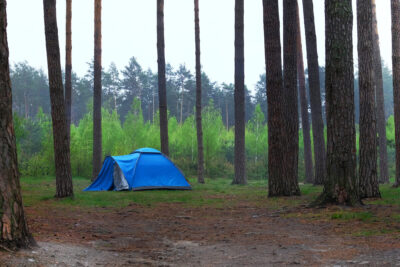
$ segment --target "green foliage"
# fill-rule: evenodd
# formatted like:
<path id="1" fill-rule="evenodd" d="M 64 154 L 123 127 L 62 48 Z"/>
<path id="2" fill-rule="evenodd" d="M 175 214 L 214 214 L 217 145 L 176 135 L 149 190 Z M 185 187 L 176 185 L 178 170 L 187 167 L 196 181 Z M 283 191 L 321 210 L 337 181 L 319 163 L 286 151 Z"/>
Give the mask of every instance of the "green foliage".
<path id="1" fill-rule="evenodd" d="M 141 147 L 152 147 L 160 150 L 160 142 L 158 113 L 155 114 L 153 121 L 145 121 L 139 99 L 135 97 L 124 121 L 115 109 L 102 109 L 102 136 L 103 156 L 128 154 Z M 25 176 L 55 175 L 52 124 L 49 116 L 39 109 L 34 118 L 24 118 L 14 113 L 14 119 L 20 171 Z M 227 129 L 220 111 L 211 100 L 207 106 L 203 108 L 203 134 L 205 169 L 206 177 L 214 178 L 218 177 L 233 178 L 234 144 L 234 127 Z M 266 180 L 268 175 L 268 129 L 261 105 L 256 105 L 251 118 L 246 126 L 246 163 L 248 179 Z M 170 157 L 186 175 L 194 177 L 197 173 L 197 139 L 194 112 L 180 124 L 175 116 L 169 116 L 169 129 Z M 90 111 L 84 115 L 77 125 L 71 124 L 71 165 L 73 176 L 90 177 L 92 172 L 93 119 L 92 114 L 92 105 L 90 101 L 86 109 Z M 395 153 L 394 140 L 394 121 L 392 115 L 387 121 L 387 133 L 390 176 L 393 176 L 395 171 L 394 160 Z M 304 148 L 302 131 L 299 131 L 299 181 L 304 181 Z"/>
<path id="2" fill-rule="evenodd" d="M 141 147 L 152 147 L 160 150 L 158 114 L 154 117 L 154 121 L 144 121 L 140 101 L 135 97 L 123 123 L 116 109 L 102 109 L 102 136 L 103 156 L 127 154 Z M 52 132 L 50 117 L 39 110 L 34 120 L 22 118 L 16 114 L 15 123 L 21 170 L 24 176 L 54 175 L 54 158 Z M 233 178 L 233 169 L 234 133 L 233 128 L 225 129 L 220 110 L 215 107 L 212 100 L 203 110 L 203 131 L 205 170 L 206 176 L 214 178 L 219 177 Z M 169 117 L 169 130 L 170 156 L 187 175 L 195 175 L 197 171 L 197 139 L 195 118 L 192 113 L 181 125 L 175 117 Z M 262 108 L 258 105 L 246 129 L 246 147 L 248 158 L 248 175 L 250 179 L 265 179 L 267 175 L 267 128 Z M 71 124 L 71 163 L 73 176 L 91 177 L 92 166 L 93 124 L 91 101 L 86 109 L 90 111 L 81 119 L 77 125 Z"/>
<path id="3" fill-rule="evenodd" d="M 262 179 L 267 177 L 268 148 L 268 131 L 267 126 L 265 123 L 265 118 L 261 108 L 260 104 L 256 105 L 254 113 L 252 118 L 247 125 L 246 130 L 245 136 L 246 148 L 246 152 L 248 160 L 247 169 L 247 176 L 257 179 Z"/>

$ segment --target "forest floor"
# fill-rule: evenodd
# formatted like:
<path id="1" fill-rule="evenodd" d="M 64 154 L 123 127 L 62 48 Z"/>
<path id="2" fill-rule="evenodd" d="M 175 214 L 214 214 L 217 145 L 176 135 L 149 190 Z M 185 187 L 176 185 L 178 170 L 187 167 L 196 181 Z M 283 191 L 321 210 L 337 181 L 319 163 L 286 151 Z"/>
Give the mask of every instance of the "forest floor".
<path id="1" fill-rule="evenodd" d="M 80 192 L 90 182 L 80 178 L 74 179 L 76 195 L 74 199 L 56 200 L 52 198 L 54 191 L 53 178 L 22 178 L 24 201 L 30 229 L 39 245 L 31 250 L 24 250 L 14 253 L 0 252 L 0 266 L 251 266 L 287 266 L 296 265 L 319 266 L 400 266 L 400 190 L 391 188 L 387 185 L 380 187 L 384 198 L 364 201 L 364 206 L 353 208 L 333 206 L 310 209 L 307 205 L 321 192 L 321 187 L 301 185 L 303 196 L 286 198 L 267 198 L 265 181 L 252 181 L 246 186 L 231 186 L 227 179 L 207 180 L 207 185 L 198 185 L 193 181 L 193 191 L 96 192 Z"/>

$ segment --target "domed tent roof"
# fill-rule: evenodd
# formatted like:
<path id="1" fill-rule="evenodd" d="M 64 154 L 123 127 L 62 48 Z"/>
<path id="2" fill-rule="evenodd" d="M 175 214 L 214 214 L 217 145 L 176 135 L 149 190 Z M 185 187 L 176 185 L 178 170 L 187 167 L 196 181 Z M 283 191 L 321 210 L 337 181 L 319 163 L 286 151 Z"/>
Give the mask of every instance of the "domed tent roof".
<path id="1" fill-rule="evenodd" d="M 152 148 L 141 148 L 128 155 L 114 156 L 106 157 L 104 161 L 103 166 L 96 180 L 87 188 L 83 191 L 128 190 L 164 189 L 191 189 L 190 185 L 185 178 L 183 174 L 173 163 L 170 159 L 157 150 Z"/>
<path id="2" fill-rule="evenodd" d="M 136 150 L 131 154 L 136 153 L 156 153 L 161 154 L 161 152 L 153 148 L 149 148 L 145 147 L 147 148 L 141 148 Z"/>

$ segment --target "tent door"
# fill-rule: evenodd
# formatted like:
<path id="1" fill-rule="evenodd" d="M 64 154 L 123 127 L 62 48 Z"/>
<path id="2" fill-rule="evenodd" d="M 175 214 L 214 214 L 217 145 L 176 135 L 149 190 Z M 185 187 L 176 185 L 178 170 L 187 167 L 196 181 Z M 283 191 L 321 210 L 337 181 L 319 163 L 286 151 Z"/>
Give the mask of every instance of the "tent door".
<path id="1" fill-rule="evenodd" d="M 128 190 L 129 188 L 129 184 L 128 184 L 124 175 L 122 171 L 117 163 L 114 163 L 114 170 L 113 175 L 114 185 L 114 189 L 115 191 Z"/>

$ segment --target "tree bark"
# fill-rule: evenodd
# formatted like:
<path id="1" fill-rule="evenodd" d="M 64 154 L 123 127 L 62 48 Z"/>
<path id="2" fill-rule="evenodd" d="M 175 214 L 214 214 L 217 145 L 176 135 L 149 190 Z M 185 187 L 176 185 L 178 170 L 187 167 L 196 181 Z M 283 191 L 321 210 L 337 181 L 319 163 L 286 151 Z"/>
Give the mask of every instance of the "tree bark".
<path id="1" fill-rule="evenodd" d="M 246 173 L 245 138 L 245 101 L 244 78 L 244 0 L 235 0 L 235 89 L 234 93 L 235 111 L 235 147 L 234 160 L 235 172 L 233 184 L 247 184 Z"/>
<path id="2" fill-rule="evenodd" d="M 96 178 L 100 171 L 102 166 L 102 127 L 101 123 L 102 119 L 101 117 L 102 95 L 102 52 L 102 28 L 101 24 L 102 0 L 95 0 L 94 37 L 94 74 L 93 107 L 93 166 L 92 181 Z"/>
<path id="3" fill-rule="evenodd" d="M 305 172 L 305 183 L 313 183 L 314 181 L 313 165 L 311 147 L 310 129 L 308 111 L 308 102 L 306 93 L 305 80 L 304 64 L 303 60 L 302 45 L 300 25 L 299 10 L 297 10 L 297 63 L 298 81 L 298 85 L 299 89 L 301 110 L 302 124 L 303 136 L 304 150 Z"/>
<path id="4" fill-rule="evenodd" d="M 72 0 L 66 0 L 66 54 L 65 77 L 65 97 L 66 113 L 66 117 L 67 129 L 68 139 L 70 139 L 71 112 L 72 99 L 72 41 L 71 25 L 72 17 Z"/>
<path id="5" fill-rule="evenodd" d="M 161 148 L 161 152 L 168 156 L 169 154 L 168 128 L 167 100 L 166 87 L 165 64 L 165 52 L 164 29 L 164 0 L 157 0 L 157 41 L 158 63 L 158 79 L 159 101 L 160 130 Z"/>
<path id="6" fill-rule="evenodd" d="M 180 115 L 180 124 L 184 123 L 183 122 L 183 113 L 184 97 L 184 86 L 182 86 L 181 95 L 181 100 Z"/>
<path id="7" fill-rule="evenodd" d="M 360 133 L 359 144 L 360 152 L 359 161 L 360 196 L 365 198 L 372 197 L 380 197 L 379 184 L 377 174 L 377 149 L 375 103 L 375 93 L 373 85 L 373 47 L 372 22 L 372 1 L 357 0 L 357 22 L 358 44 L 359 78 L 360 115 L 359 129 Z"/>
<path id="8" fill-rule="evenodd" d="M 11 83 L 9 71 L 9 55 L 6 26 L 7 28 L 6 0 L 0 0 L 0 81 L 0 230 L 0 247 L 12 250 L 29 247 L 35 243 L 28 229 L 22 201 L 17 159 L 16 141 L 13 123 L 12 110 L 12 96 Z"/>
<path id="9" fill-rule="evenodd" d="M 400 0 L 391 0 L 391 8 L 392 30 L 392 56 L 393 88 L 394 109 L 395 131 L 396 160 L 396 171 L 395 182 L 394 186 L 396 187 L 400 186 Z"/>
<path id="10" fill-rule="evenodd" d="M 319 204 L 328 203 L 355 205 L 360 203 L 359 186 L 356 171 L 356 145 L 354 95 L 354 77 L 352 36 L 353 16 L 351 0 L 325 0 L 325 7 L 326 56 L 326 90 L 327 112 L 327 179 L 325 180 L 323 192 L 315 202 Z"/>
<path id="11" fill-rule="evenodd" d="M 203 141 L 202 118 L 202 95 L 201 72 L 201 63 L 200 52 L 201 54 L 200 45 L 200 36 L 199 13 L 199 0 L 194 0 L 195 24 L 195 46 L 196 68 L 196 118 L 197 134 L 198 156 L 198 183 L 204 183 L 204 162 Z"/>
<path id="12" fill-rule="evenodd" d="M 268 197 L 281 196 L 288 196 L 298 192 L 296 188 L 292 189 L 291 184 L 288 184 L 286 174 L 287 166 L 285 154 L 286 131 L 284 123 L 283 103 L 283 88 L 282 71 L 281 54 L 279 13 L 278 4 L 278 0 L 263 0 L 264 39 L 267 85 L 268 119 Z"/>
<path id="13" fill-rule="evenodd" d="M 64 197 L 73 196 L 73 187 L 71 174 L 70 155 L 70 151 L 65 112 L 65 104 L 61 70 L 60 55 L 56 14 L 56 0 L 43 0 L 44 6 L 44 18 L 47 56 L 51 109 L 54 145 L 54 153 L 56 176 L 56 197 L 60 198 Z"/>
<path id="14" fill-rule="evenodd" d="M 28 119 L 29 117 L 29 106 L 27 98 L 29 97 L 27 97 L 27 93 L 25 90 L 24 94 L 24 98 L 25 114 L 25 119 Z"/>
<path id="15" fill-rule="evenodd" d="M 318 58 L 316 33 L 315 32 L 315 25 L 313 8 L 313 4 L 312 0 L 303 0 L 303 8 L 307 55 L 309 87 L 311 112 L 313 140 L 314 147 L 315 169 L 314 184 L 319 185 L 323 184 L 326 176 L 326 157 L 324 133 L 324 125 L 322 115 L 322 111 L 320 87 L 319 69 Z"/>
<path id="16" fill-rule="evenodd" d="M 283 0 L 283 20 L 284 64 L 284 102 L 284 110 L 285 124 L 287 133 L 286 146 L 286 151 L 285 156 L 287 157 L 286 174 L 287 183 L 290 184 L 291 190 L 293 195 L 300 195 L 300 190 L 298 184 L 298 137 L 299 125 L 298 104 L 297 71 L 297 0 Z"/>
<path id="17" fill-rule="evenodd" d="M 226 120 L 226 128 L 228 132 L 229 130 L 229 115 L 228 106 L 228 102 L 229 101 L 225 100 L 225 104 Z"/>
<path id="18" fill-rule="evenodd" d="M 373 39 L 373 63 L 374 85 L 376 97 L 376 123 L 378 136 L 379 152 L 379 183 L 389 183 L 389 176 L 388 167 L 387 152 L 386 129 L 386 119 L 385 112 L 384 95 L 382 73 L 381 57 L 380 53 L 379 36 L 377 24 L 375 0 L 372 0 L 372 7 Z"/>

